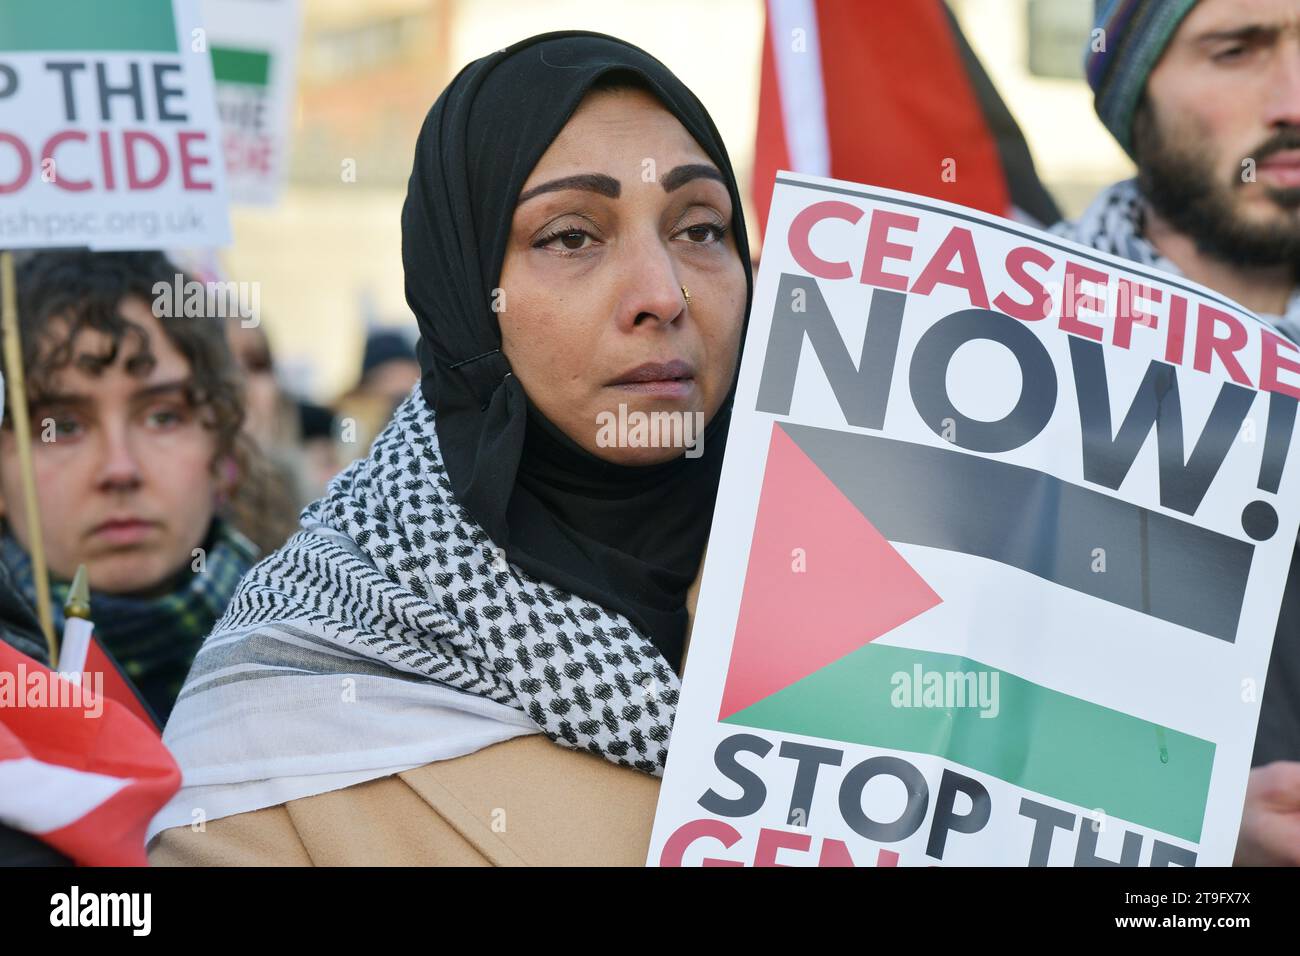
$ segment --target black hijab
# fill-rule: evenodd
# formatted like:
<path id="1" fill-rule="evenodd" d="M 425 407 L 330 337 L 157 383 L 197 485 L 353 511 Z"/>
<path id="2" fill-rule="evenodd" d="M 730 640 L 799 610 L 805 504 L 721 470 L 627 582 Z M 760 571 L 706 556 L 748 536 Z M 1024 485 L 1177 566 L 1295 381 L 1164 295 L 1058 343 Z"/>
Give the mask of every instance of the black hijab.
<path id="1" fill-rule="evenodd" d="M 733 206 L 732 230 L 747 278 L 746 325 L 752 293 L 752 273 L 738 187 L 724 144 L 702 104 L 663 64 L 639 48 L 607 35 L 565 30 L 532 37 L 466 65 L 436 101 L 421 128 L 402 218 L 402 244 L 406 298 L 419 323 L 423 394 L 434 411 L 440 447 L 456 499 L 512 561 L 534 577 L 625 615 L 678 668 L 686 632 L 685 594 L 696 573 L 711 523 L 735 385 L 704 432 L 702 455 L 649 466 L 623 466 L 604 462 L 570 439 L 531 404 L 503 354 L 492 294 L 499 281 L 518 195 L 535 166 L 593 84 L 606 73 L 632 74 L 678 119 L 723 174 Z"/>

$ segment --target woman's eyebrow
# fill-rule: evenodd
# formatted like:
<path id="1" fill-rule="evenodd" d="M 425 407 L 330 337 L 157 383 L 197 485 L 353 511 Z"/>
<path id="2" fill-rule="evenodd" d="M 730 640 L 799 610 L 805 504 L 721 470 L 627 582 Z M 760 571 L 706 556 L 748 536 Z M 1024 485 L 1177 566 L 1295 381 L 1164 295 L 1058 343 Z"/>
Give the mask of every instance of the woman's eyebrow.
<path id="1" fill-rule="evenodd" d="M 192 378 L 188 377 L 181 379 L 171 380 L 145 386 L 135 391 L 130 397 L 131 403 L 145 403 L 161 397 L 168 397 L 175 395 L 182 397 L 188 397 L 192 388 Z"/>
<path id="2" fill-rule="evenodd" d="M 517 206 L 542 193 L 570 189 L 577 189 L 595 192 L 611 198 L 619 198 L 621 188 L 619 181 L 605 174 L 590 173 L 568 176 L 545 182 L 522 193 L 517 200 Z"/>
<path id="3" fill-rule="evenodd" d="M 82 411 L 92 408 L 95 403 L 89 396 L 75 393 L 49 392 L 34 397 L 29 404 L 29 414 L 34 419 L 41 413 L 52 409 Z"/>
<path id="4" fill-rule="evenodd" d="M 621 195 L 621 185 L 619 181 L 605 174 L 587 173 L 558 178 L 538 185 L 520 194 L 516 205 L 521 205 L 528 200 L 543 193 L 572 189 L 591 191 L 615 199 Z M 683 164 L 672 169 L 659 180 L 665 192 L 671 192 L 694 179 L 707 178 L 725 184 L 725 179 L 719 170 L 709 164 Z"/>
<path id="5" fill-rule="evenodd" d="M 725 180 L 720 171 L 711 165 L 703 164 L 688 164 L 675 167 L 662 177 L 660 181 L 665 192 L 672 192 L 686 183 L 698 178 L 706 178 L 715 180 L 726 185 Z"/>

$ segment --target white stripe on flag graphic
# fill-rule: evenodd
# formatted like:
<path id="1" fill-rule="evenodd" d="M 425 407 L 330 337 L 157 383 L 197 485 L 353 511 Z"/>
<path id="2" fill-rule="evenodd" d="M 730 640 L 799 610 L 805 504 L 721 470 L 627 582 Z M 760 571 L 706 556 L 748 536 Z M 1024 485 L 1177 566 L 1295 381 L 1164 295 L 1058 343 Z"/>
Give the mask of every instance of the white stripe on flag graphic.
<path id="1" fill-rule="evenodd" d="M 815 0 L 767 0 L 768 20 L 780 93 L 780 99 L 787 149 L 792 171 L 824 177 L 830 177 L 830 151 L 826 118 L 825 95 L 816 6 Z M 796 30 L 803 30 L 801 50 L 794 50 Z"/>
<path id="2" fill-rule="evenodd" d="M 119 778 L 42 762 L 29 756 L 0 762 L 0 821 L 19 830 L 35 834 L 47 833 L 64 827 L 89 814 L 115 794 L 135 781 L 131 778 Z"/>

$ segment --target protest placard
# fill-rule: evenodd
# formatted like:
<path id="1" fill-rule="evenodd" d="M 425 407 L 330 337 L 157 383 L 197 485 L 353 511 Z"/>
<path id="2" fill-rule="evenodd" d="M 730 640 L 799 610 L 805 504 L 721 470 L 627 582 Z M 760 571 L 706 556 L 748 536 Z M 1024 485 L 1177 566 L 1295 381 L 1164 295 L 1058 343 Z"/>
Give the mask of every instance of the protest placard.
<path id="1" fill-rule="evenodd" d="M 7 0 L 0 8 L 0 248 L 78 246 L 107 249 L 226 245 L 229 241 L 229 227 L 209 47 L 199 20 L 198 0 L 134 0 L 122 4 L 87 0 L 60 0 L 56 14 L 45 0 Z"/>
<path id="2" fill-rule="evenodd" d="M 265 205 L 276 202 L 287 173 L 295 89 L 295 63 L 300 30 L 299 0 L 203 0 L 202 12 L 210 43 L 218 114 L 221 123 L 228 189 L 232 202 Z"/>
<path id="3" fill-rule="evenodd" d="M 1291 446 L 1300 387 L 1300 350 L 1250 313 L 1208 289 L 1010 222 L 928 198 L 783 172 L 776 181 L 701 592 L 648 862 L 664 865 L 1230 864 L 1233 855 L 1273 635 L 1300 517 L 1300 484 Z"/>

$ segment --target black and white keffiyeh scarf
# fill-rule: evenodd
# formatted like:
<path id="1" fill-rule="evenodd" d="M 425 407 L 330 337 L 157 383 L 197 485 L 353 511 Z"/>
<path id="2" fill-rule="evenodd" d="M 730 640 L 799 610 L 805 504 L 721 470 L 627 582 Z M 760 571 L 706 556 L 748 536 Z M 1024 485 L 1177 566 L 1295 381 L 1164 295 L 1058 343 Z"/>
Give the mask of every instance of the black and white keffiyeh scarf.
<path id="1" fill-rule="evenodd" d="M 1161 254 L 1144 234 L 1144 216 L 1142 199 L 1136 180 L 1131 179 L 1116 183 L 1101 192 L 1077 220 L 1059 223 L 1050 230 L 1054 233 L 1098 250 L 1176 275 L 1182 275 L 1177 266 Z M 1300 342 L 1300 285 L 1293 292 L 1282 315 L 1260 315 L 1294 341 Z"/>
<path id="2" fill-rule="evenodd" d="M 511 736 L 540 731 L 558 744 L 660 776 L 681 683 L 654 645 L 621 617 L 594 603 L 531 578 L 512 565 L 455 501 L 444 467 L 432 412 L 417 386 L 370 450 L 330 483 L 326 495 L 303 511 L 301 531 L 250 571 L 197 657 L 164 735 L 185 772 L 185 788 L 152 830 L 190 822 L 190 808 L 201 808 L 207 818 L 268 805 L 475 750 Z"/>

